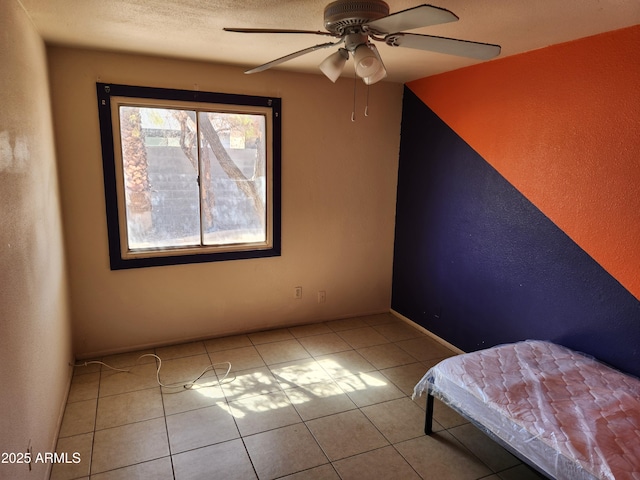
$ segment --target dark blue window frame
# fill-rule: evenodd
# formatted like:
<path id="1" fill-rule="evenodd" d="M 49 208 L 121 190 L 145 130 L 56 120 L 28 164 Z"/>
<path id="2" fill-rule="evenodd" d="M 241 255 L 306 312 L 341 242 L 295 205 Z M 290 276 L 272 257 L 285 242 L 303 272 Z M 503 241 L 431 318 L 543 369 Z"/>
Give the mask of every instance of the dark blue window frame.
<path id="1" fill-rule="evenodd" d="M 281 98 L 218 93 L 100 83 L 96 83 L 102 150 L 110 265 L 111 270 L 223 261 L 281 256 Z M 119 213 L 117 197 L 116 171 L 111 103 L 112 97 L 124 97 L 220 104 L 232 106 L 255 106 L 268 108 L 271 112 L 272 138 L 271 193 L 271 230 L 272 240 L 269 248 L 227 251 L 181 254 L 177 248 L 168 256 L 125 258 L 121 249 Z"/>

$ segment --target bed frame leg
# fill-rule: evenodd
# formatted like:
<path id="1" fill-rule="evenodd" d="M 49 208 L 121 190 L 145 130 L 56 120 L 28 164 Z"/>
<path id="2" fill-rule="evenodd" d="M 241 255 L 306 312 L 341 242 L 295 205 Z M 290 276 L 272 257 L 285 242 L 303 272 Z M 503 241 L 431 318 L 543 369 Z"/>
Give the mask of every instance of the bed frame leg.
<path id="1" fill-rule="evenodd" d="M 426 435 L 430 435 L 432 432 L 433 407 L 434 403 L 434 397 L 429 393 L 427 396 L 426 404 L 425 427 L 425 431 L 424 429 Z"/>

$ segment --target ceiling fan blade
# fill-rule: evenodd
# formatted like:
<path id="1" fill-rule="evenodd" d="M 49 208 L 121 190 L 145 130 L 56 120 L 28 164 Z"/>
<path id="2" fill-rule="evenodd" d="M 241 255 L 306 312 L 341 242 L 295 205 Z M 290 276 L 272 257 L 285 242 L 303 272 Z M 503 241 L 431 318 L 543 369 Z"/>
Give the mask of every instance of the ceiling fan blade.
<path id="1" fill-rule="evenodd" d="M 386 43 L 391 46 L 399 46 L 465 57 L 483 60 L 487 60 L 495 57 L 500 54 L 501 48 L 499 45 L 490 44 L 443 37 L 405 33 L 390 35 L 385 38 Z"/>
<path id="2" fill-rule="evenodd" d="M 369 29 L 380 34 L 394 33 L 432 25 L 457 21 L 458 17 L 451 12 L 445 9 L 428 5 L 423 5 L 404 10 L 364 24 Z"/>
<path id="3" fill-rule="evenodd" d="M 244 72 L 246 74 L 258 73 L 285 62 L 314 51 L 321 49 L 330 47 L 338 44 L 341 42 L 329 42 L 322 44 L 316 45 L 290 54 L 264 64 Z"/>
<path id="4" fill-rule="evenodd" d="M 296 34 L 312 34 L 316 35 L 337 36 L 332 33 L 324 31 L 310 31 L 306 30 L 284 29 L 277 29 L 255 28 L 228 28 L 226 27 L 222 29 L 225 31 L 243 33 L 273 33 Z"/>

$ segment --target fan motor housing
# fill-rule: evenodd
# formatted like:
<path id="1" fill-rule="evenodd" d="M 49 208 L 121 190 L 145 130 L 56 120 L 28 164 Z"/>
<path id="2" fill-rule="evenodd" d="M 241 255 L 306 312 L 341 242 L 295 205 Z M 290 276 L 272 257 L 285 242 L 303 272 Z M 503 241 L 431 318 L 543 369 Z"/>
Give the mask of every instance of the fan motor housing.
<path id="1" fill-rule="evenodd" d="M 342 36 L 349 27 L 357 27 L 371 21 L 387 16 L 389 13 L 389 7 L 387 3 L 381 0 L 356 1 L 352 0 L 338 0 L 326 6 L 324 12 L 324 21 L 325 27 L 328 31 Z"/>

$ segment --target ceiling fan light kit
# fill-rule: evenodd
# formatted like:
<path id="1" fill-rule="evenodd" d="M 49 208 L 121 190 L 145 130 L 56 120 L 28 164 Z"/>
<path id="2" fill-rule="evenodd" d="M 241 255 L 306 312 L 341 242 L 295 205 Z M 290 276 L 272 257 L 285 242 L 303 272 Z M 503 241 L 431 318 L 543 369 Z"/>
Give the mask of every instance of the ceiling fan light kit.
<path id="1" fill-rule="evenodd" d="M 328 57 L 319 65 L 320 70 L 334 83 L 342 72 L 350 53 L 354 58 L 356 75 L 368 85 L 373 84 L 388 76 L 377 48 L 371 41 L 382 42 L 391 47 L 402 47 L 466 57 L 481 60 L 488 60 L 500 54 L 500 46 L 492 44 L 427 35 L 407 33 L 403 31 L 439 24 L 457 21 L 459 17 L 445 9 L 425 4 L 390 14 L 388 4 L 381 0 L 337 0 L 327 5 L 324 10 L 324 24 L 326 31 L 247 28 L 224 28 L 225 31 L 251 33 L 305 34 L 333 36 L 337 41 L 315 45 L 282 57 L 244 72 L 256 73 L 317 50 L 345 44 Z"/>
<path id="2" fill-rule="evenodd" d="M 373 52 L 377 58 L 379 64 L 379 68 L 372 74 L 363 78 L 363 80 L 366 85 L 370 85 L 374 84 L 383 79 L 387 77 L 387 72 L 376 46 L 374 45 L 369 45 L 369 47 Z"/>
<path id="3" fill-rule="evenodd" d="M 327 57 L 319 66 L 319 68 L 323 74 L 333 82 L 335 83 L 340 76 L 349 57 L 348 51 L 343 48 L 339 48 L 337 51 Z"/>
<path id="4" fill-rule="evenodd" d="M 367 44 L 361 44 L 356 49 L 354 53 L 355 69 L 357 75 L 362 78 L 368 77 L 374 74 L 380 67 L 380 63 L 373 52 Z"/>

